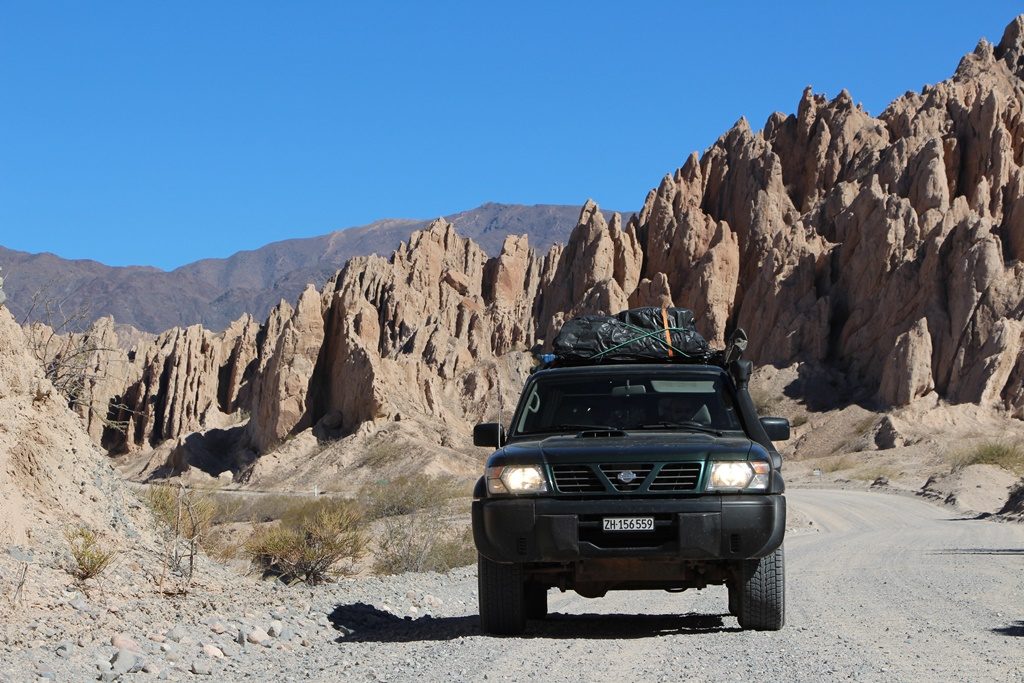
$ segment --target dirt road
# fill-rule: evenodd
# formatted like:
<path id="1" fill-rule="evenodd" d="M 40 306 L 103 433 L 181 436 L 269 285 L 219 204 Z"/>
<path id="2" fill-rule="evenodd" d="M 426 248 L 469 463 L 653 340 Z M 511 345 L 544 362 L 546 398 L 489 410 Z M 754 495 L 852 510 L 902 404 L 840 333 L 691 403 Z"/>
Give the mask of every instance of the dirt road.
<path id="1" fill-rule="evenodd" d="M 913 498 L 863 492 L 802 490 L 789 493 L 789 505 L 813 520 L 815 532 L 790 535 L 786 540 L 788 584 L 787 625 L 780 633 L 739 632 L 735 619 L 727 615 L 725 590 L 721 588 L 678 594 L 659 592 L 619 592 L 595 601 L 553 592 L 549 603 L 554 614 L 547 622 L 532 622 L 529 638 L 499 639 L 479 635 L 475 614 L 475 572 L 455 573 L 447 586 L 437 586 L 451 603 L 467 602 L 462 614 L 404 621 L 368 604 L 340 604 L 333 620 L 355 627 L 356 633 L 338 642 L 334 661 L 319 660 L 313 676 L 327 678 L 335 674 L 383 680 L 576 680 L 772 680 L 1001 681 L 1024 680 L 1024 525 L 960 519 L 948 510 Z"/>
<path id="2" fill-rule="evenodd" d="M 727 612 L 724 588 L 677 594 L 662 592 L 613 593 L 597 601 L 552 591 L 550 619 L 531 623 L 528 638 L 502 639 L 480 635 L 477 616 L 475 566 L 451 572 L 356 578 L 313 588 L 210 576 L 188 596 L 172 598 L 149 593 L 52 591 L 18 612 L 24 623 L 0 624 L 0 681 L 117 679 L 119 672 L 143 669 L 139 679 L 195 680 L 204 673 L 219 681 L 495 681 L 911 681 L 1024 681 L 1024 525 L 960 519 L 952 510 L 912 498 L 868 492 L 796 490 L 788 495 L 791 510 L 814 523 L 787 536 L 788 615 L 782 632 L 742 632 Z M 137 655 L 114 642 L 125 637 L 136 643 Z M 108 587 L 117 588 L 116 567 Z"/>

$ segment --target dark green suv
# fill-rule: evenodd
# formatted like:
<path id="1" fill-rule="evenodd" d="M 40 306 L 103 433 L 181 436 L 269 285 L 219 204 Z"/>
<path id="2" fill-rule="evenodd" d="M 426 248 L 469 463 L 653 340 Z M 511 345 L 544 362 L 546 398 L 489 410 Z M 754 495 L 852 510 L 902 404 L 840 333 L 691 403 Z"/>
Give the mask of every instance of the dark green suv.
<path id="1" fill-rule="evenodd" d="M 473 533 L 478 552 L 479 606 L 482 628 L 486 633 L 511 635 L 523 632 L 528 620 L 546 617 L 548 589 L 574 590 L 584 597 L 602 597 L 608 590 L 684 589 L 719 584 L 728 586 L 729 610 L 746 629 L 777 630 L 783 626 L 785 595 L 783 544 L 786 516 L 781 457 L 771 441 L 789 439 L 789 422 L 782 418 L 759 418 L 748 393 L 750 361 L 738 360 L 723 366 L 676 363 L 612 363 L 541 369 L 528 378 L 508 431 L 493 422 L 475 427 L 474 444 L 499 448 L 487 459 L 485 476 L 477 483 L 472 510 Z"/>

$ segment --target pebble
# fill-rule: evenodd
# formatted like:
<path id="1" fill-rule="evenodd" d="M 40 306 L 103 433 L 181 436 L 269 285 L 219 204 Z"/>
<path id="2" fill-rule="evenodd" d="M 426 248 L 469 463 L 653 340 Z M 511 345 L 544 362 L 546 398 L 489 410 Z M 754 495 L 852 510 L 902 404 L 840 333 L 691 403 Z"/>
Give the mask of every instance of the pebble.
<path id="1" fill-rule="evenodd" d="M 202 649 L 203 653 L 210 657 L 220 659 L 224 658 L 225 656 L 224 652 L 216 646 L 211 644 L 203 644 Z"/>
<path id="2" fill-rule="evenodd" d="M 211 626 L 212 632 L 219 635 L 225 633 L 227 629 L 220 621 L 215 621 Z"/>
<path id="3" fill-rule="evenodd" d="M 134 673 L 140 671 L 144 663 L 139 660 L 135 653 L 126 649 L 119 649 L 113 656 L 110 661 L 111 671 L 118 674 Z"/>
<path id="4" fill-rule="evenodd" d="M 119 650 L 127 650 L 138 653 L 142 653 L 142 650 L 138 644 L 131 638 L 123 634 L 116 634 L 111 639 L 111 645 Z"/>
<path id="5" fill-rule="evenodd" d="M 275 620 L 271 622 L 271 623 L 266 633 L 271 637 L 275 637 L 275 638 L 280 636 L 284 628 L 283 622 L 279 620 Z"/>
<path id="6" fill-rule="evenodd" d="M 222 643 L 218 646 L 226 657 L 233 658 L 237 657 L 241 654 L 242 650 L 234 641 Z"/>
<path id="7" fill-rule="evenodd" d="M 179 642 L 187 636 L 186 631 L 180 626 L 176 626 L 171 629 L 165 633 L 166 638 L 175 642 Z"/>
<path id="8" fill-rule="evenodd" d="M 212 675 L 212 667 L 208 664 L 197 660 L 192 663 L 190 671 L 196 675 Z"/>
<path id="9" fill-rule="evenodd" d="M 246 635 L 246 639 L 249 643 L 256 644 L 262 644 L 270 639 L 270 637 L 264 630 L 256 628 L 252 630 Z"/>

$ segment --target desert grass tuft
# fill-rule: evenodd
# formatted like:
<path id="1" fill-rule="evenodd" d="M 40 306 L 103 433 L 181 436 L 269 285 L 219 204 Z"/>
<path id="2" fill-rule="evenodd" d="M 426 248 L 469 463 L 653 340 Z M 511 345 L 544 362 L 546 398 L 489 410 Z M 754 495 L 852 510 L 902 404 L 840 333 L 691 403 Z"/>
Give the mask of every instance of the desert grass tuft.
<path id="1" fill-rule="evenodd" d="M 955 473 L 971 465 L 982 464 L 987 464 L 999 466 L 1016 473 L 1024 475 L 1024 449 L 1018 444 L 1005 441 L 986 441 L 969 450 L 957 452 L 950 456 L 951 471 Z"/>
<path id="2" fill-rule="evenodd" d="M 85 580 L 98 577 L 106 571 L 117 557 L 118 553 L 115 549 L 107 547 L 101 542 L 98 535 L 93 531 L 85 527 L 77 527 L 66 532 L 66 537 L 69 541 L 73 564 L 70 568 L 70 572 L 79 580 Z"/>

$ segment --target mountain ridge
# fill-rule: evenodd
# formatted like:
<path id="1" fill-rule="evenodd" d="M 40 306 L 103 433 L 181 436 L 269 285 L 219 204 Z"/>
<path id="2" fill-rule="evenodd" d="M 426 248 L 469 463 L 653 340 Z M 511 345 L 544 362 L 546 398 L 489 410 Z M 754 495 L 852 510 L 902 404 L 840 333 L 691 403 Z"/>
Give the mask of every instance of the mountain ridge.
<path id="1" fill-rule="evenodd" d="M 87 310 L 88 320 L 112 315 L 116 321 L 152 333 L 198 323 L 211 330 L 222 330 L 244 313 L 263 319 L 280 300 L 294 301 L 308 283 L 324 283 L 352 257 L 373 254 L 388 255 L 417 230 L 425 228 L 432 220 L 386 218 L 361 226 L 355 226 L 312 237 L 279 240 L 251 250 L 241 250 L 225 258 L 200 259 L 169 271 L 145 265 L 110 266 L 91 259 L 66 259 L 50 252 L 30 253 L 0 247 L 0 266 L 4 267 L 9 308 L 18 320 L 39 321 L 40 315 L 29 311 L 34 293 L 45 292 L 42 298 L 63 302 L 65 311 Z M 528 233 L 532 245 L 542 248 L 566 240 L 578 217 L 580 207 L 548 204 L 524 205 L 489 202 L 445 217 L 474 239 L 487 253 L 498 254 L 506 233 Z"/>

